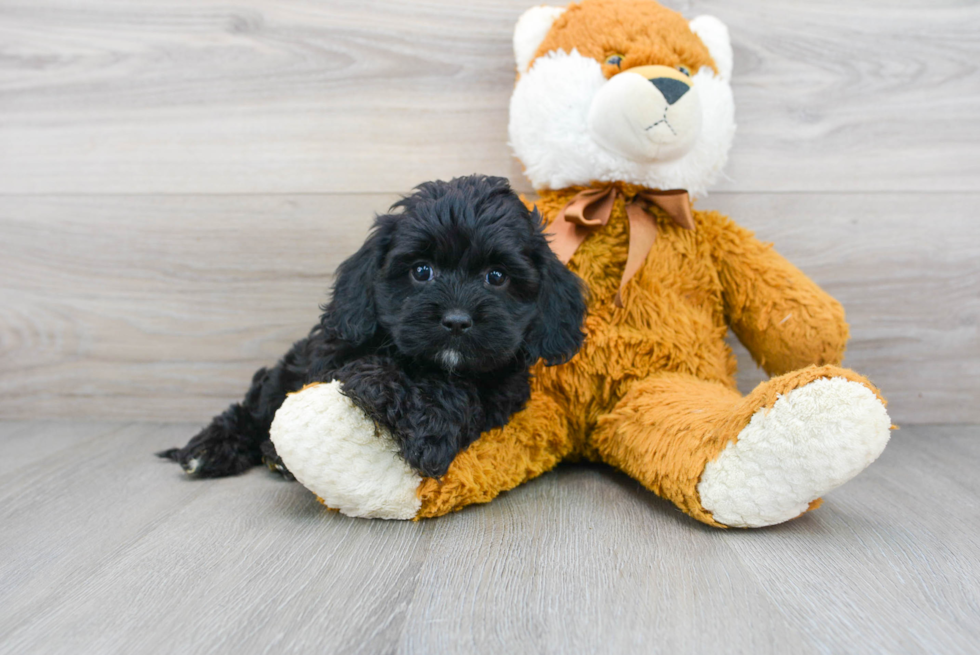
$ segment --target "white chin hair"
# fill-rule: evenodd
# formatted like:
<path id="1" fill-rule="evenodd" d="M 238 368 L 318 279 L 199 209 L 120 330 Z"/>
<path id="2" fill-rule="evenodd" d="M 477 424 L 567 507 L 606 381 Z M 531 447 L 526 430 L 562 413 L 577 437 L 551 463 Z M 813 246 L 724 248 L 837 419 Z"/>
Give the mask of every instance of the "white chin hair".
<path id="1" fill-rule="evenodd" d="M 463 362 L 463 355 L 457 350 L 448 348 L 439 352 L 437 356 L 438 361 L 445 369 L 452 370 L 458 367 Z"/>
<path id="2" fill-rule="evenodd" d="M 622 181 L 651 188 L 688 190 L 694 198 L 704 196 L 724 166 L 735 133 L 734 106 L 730 85 L 705 66 L 692 79 L 701 103 L 701 129 L 688 152 L 668 161 L 640 161 L 611 151 L 597 144 L 589 129 L 589 116 L 595 96 L 607 82 L 598 62 L 573 50 L 570 54 L 558 51 L 539 57 L 517 83 L 511 99 L 509 133 L 511 148 L 525 166 L 526 175 L 536 189 L 558 189 L 595 182 Z"/>

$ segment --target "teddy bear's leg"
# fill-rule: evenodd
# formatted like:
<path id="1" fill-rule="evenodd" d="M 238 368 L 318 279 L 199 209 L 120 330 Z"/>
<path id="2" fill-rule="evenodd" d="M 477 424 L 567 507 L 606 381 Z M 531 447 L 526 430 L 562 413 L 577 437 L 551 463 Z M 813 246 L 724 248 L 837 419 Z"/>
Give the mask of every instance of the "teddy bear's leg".
<path id="1" fill-rule="evenodd" d="M 441 516 L 469 505 L 488 502 L 502 492 L 513 488 L 552 469 L 574 449 L 570 433 L 568 416 L 558 403 L 543 391 L 535 389 L 524 410 L 512 416 L 506 426 L 485 433 L 466 450 L 458 454 L 444 477 L 440 479 L 428 478 L 423 480 L 418 493 L 421 503 L 418 518 Z"/>
<path id="2" fill-rule="evenodd" d="M 334 382 L 311 385 L 289 396 L 275 416 L 270 435 L 279 454 L 294 476 L 327 506 L 349 516 L 370 518 L 407 519 L 439 516 L 471 504 L 487 502 L 499 494 L 554 467 L 572 448 L 566 416 L 555 401 L 543 393 L 535 392 L 524 410 L 514 415 L 505 427 L 487 432 L 456 457 L 445 476 L 438 480 L 421 476 L 404 461 L 392 436 L 374 424 L 351 400 L 342 394 L 342 383 Z"/>
<path id="3" fill-rule="evenodd" d="M 822 495 L 851 479 L 879 456 L 889 439 L 890 421 L 880 396 L 868 381 L 854 372 L 831 366 L 802 369 L 764 382 L 744 398 L 727 386 L 681 374 L 661 374 L 636 383 L 611 413 L 601 418 L 592 442 L 605 461 L 619 468 L 696 519 L 715 526 L 758 527 L 780 523 L 796 517 L 811 508 Z"/>

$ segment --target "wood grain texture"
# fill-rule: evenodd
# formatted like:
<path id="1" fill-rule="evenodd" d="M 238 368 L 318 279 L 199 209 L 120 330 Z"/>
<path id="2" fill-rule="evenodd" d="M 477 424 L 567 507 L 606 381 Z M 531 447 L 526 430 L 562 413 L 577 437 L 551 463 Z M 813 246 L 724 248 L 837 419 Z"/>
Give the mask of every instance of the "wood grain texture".
<path id="1" fill-rule="evenodd" d="M 76 421 L 69 422 L 48 420 L 27 423 L 7 422 L 0 424 L 0 441 L 3 445 L 0 461 L 0 476 L 39 461 L 69 446 L 75 446 L 124 428 L 116 423 Z"/>
<path id="2" fill-rule="evenodd" d="M 354 195 L 0 198 L 0 381 L 0 416 L 27 418 L 41 416 L 203 421 L 242 396 L 255 369 L 272 363 L 315 323 L 336 266 L 362 242 L 375 211 L 385 211 L 396 195 Z M 973 194 L 922 195 L 918 194 L 718 194 L 698 205 L 724 211 L 770 242 L 845 304 L 853 331 L 846 364 L 869 376 L 884 390 L 894 419 L 900 423 L 980 421 L 980 335 L 980 232 Z M 741 348 L 743 389 L 748 390 L 763 377 Z M 942 230 L 926 217 L 942 214 Z"/>
<path id="3" fill-rule="evenodd" d="M 312 324 L 336 264 L 359 245 L 372 215 L 422 179 L 479 171 L 506 175 L 527 187 L 506 148 L 506 109 L 513 78 L 509 36 L 526 0 L 404 2 L 152 0 L 0 0 L 0 417 L 70 416 L 202 421 L 239 397 L 253 369 L 271 362 Z M 980 180 L 980 40 L 980 5 L 949 0 L 897 6 L 879 1 L 784 2 L 777 11 L 761 0 L 732 4 L 718 0 L 671 3 L 686 14 L 715 13 L 730 25 L 735 48 L 740 132 L 720 191 L 702 205 L 724 209 L 779 248 L 845 303 L 854 333 L 847 363 L 883 387 L 898 422 L 980 422 L 979 235 L 973 216 Z M 763 377 L 739 347 L 744 391 Z"/>
<path id="4" fill-rule="evenodd" d="M 532 0 L 141 0 L 0 0 L 0 417 L 82 417 L 96 421 L 0 421 L 0 653 L 264 652 L 471 653 L 534 652 L 974 653 L 980 641 L 978 427 L 949 425 L 903 428 L 877 463 L 800 520 L 761 531 L 716 531 L 693 522 L 628 479 L 603 467 L 566 466 L 481 507 L 424 523 L 368 522 L 326 513 L 307 491 L 260 471 L 215 482 L 193 482 L 150 453 L 185 441 L 203 421 L 240 396 L 254 370 L 273 361 L 314 322 L 336 266 L 361 243 L 373 215 L 421 180 L 478 172 L 506 175 L 528 189 L 506 145 L 507 104 L 513 81 L 510 41 L 514 21 Z M 720 209 L 768 240 L 844 303 L 853 332 L 847 363 L 881 385 L 897 423 L 980 423 L 980 227 L 975 218 L 980 180 L 980 3 L 950 0 L 907 2 L 668 0 L 687 15 L 714 13 L 729 25 L 733 37 L 739 132 L 725 178 L 702 207 Z M 763 377 L 739 348 L 743 391 Z"/>
<path id="5" fill-rule="evenodd" d="M 0 333 L 3 414 L 151 418 L 170 420 L 205 420 L 241 394 L 256 367 L 277 361 L 291 342 L 305 335 L 319 317 L 318 305 L 326 299 L 333 269 L 363 242 L 375 209 L 384 210 L 396 197 L 354 196 L 242 197 L 127 197 L 1 199 L 2 212 Z"/>
<path id="6" fill-rule="evenodd" d="M 880 460 L 854 481 L 830 494 L 822 508 L 787 524 L 760 530 L 715 530 L 692 521 L 621 474 L 600 466 L 565 466 L 490 503 L 422 523 L 356 520 L 325 511 L 307 491 L 259 469 L 237 478 L 205 482 L 186 480 L 174 465 L 153 459 L 150 452 L 184 439 L 194 426 L 187 424 L 67 424 L 26 422 L 0 425 L 0 451 L 12 434 L 32 434 L 40 449 L 63 445 L 2 474 L 0 489 L 0 653 L 210 652 L 479 653 L 523 652 L 662 653 L 695 652 L 810 653 L 973 653 L 980 636 L 980 546 L 974 528 L 980 518 L 980 488 L 974 475 L 980 456 L 978 426 L 922 426 L 897 432 Z M 75 428 L 76 443 L 61 442 Z"/>
<path id="7" fill-rule="evenodd" d="M 507 107 L 514 76 L 510 42 L 514 22 L 532 0 L 406 1 L 226 0 L 1 0 L 0 15 L 0 193 L 186 193 L 401 192 L 422 180 L 480 171 L 523 179 L 506 146 Z M 715 14 L 730 26 L 736 55 L 734 82 L 740 131 L 721 191 L 975 191 L 980 173 L 980 69 L 980 5 L 959 0 L 909 3 L 840 0 L 779 2 L 668 1 L 687 15 Z"/>

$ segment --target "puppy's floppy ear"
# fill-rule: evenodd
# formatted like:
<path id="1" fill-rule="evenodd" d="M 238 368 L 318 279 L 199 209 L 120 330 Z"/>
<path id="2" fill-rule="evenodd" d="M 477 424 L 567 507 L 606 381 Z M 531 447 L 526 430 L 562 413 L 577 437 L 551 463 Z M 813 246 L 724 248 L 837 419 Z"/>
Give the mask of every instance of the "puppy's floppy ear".
<path id="1" fill-rule="evenodd" d="M 331 301 L 324 308 L 320 323 L 325 332 L 332 337 L 346 342 L 355 347 L 371 340 L 378 328 L 374 288 L 375 280 L 382 266 L 391 241 L 397 216 L 386 215 L 377 217 L 369 237 L 358 251 L 339 266 L 336 274 Z"/>
<path id="2" fill-rule="evenodd" d="M 538 314 L 525 340 L 531 361 L 543 358 L 548 366 L 564 363 L 574 356 L 583 343 L 584 337 L 582 326 L 587 308 L 584 283 L 563 265 L 550 248 L 543 233 L 544 223 L 536 207 L 531 214 L 536 230 L 532 255 L 541 277 L 538 299 Z"/>

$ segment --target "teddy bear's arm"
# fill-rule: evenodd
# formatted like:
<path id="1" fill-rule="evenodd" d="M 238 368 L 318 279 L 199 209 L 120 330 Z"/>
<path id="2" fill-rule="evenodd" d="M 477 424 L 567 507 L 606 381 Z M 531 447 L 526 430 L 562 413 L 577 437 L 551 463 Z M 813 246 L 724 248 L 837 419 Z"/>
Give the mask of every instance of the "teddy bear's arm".
<path id="1" fill-rule="evenodd" d="M 443 476 L 458 452 L 479 437 L 484 420 L 483 412 L 479 407 L 480 397 L 469 385 L 458 385 L 450 392 L 440 380 L 431 378 L 427 371 L 419 371 L 412 377 L 391 358 L 378 355 L 369 355 L 351 361 L 342 367 L 332 376 L 343 383 L 344 394 L 376 421 L 390 430 L 405 460 L 415 469 L 426 475 L 437 477 Z"/>
<path id="2" fill-rule="evenodd" d="M 468 505 L 488 502 L 501 493 L 552 469 L 574 449 L 573 440 L 570 434 L 566 409 L 557 401 L 539 388 L 534 392 L 523 410 L 515 414 L 505 426 L 486 432 L 468 448 L 457 455 L 446 475 L 440 479 L 424 478 L 416 492 L 421 502 L 416 518 L 427 518 L 439 516 L 461 509 Z"/>
<path id="3" fill-rule="evenodd" d="M 771 244 L 760 243 L 750 231 L 740 227 L 724 216 L 712 212 L 700 215 L 699 229 L 703 229 L 712 248 L 722 287 L 725 315 L 732 330 L 749 351 L 758 365 L 771 375 L 778 375 L 811 365 L 841 364 L 848 337 L 848 328 L 841 305 L 804 274 L 775 251 Z"/>

